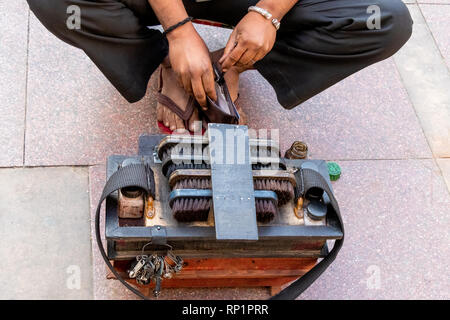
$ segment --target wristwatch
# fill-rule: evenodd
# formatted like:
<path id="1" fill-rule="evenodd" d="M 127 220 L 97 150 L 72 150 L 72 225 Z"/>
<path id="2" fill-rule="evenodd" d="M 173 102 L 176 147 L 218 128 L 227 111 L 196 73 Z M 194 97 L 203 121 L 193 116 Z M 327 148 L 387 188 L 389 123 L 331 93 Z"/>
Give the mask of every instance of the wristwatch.
<path id="1" fill-rule="evenodd" d="M 271 20 L 271 22 L 276 29 L 277 31 L 280 27 L 280 23 L 278 19 L 274 18 L 272 18 L 272 14 L 268 11 L 262 8 L 255 6 L 251 6 L 248 8 L 248 12 L 252 11 L 260 14 L 268 20 Z"/>

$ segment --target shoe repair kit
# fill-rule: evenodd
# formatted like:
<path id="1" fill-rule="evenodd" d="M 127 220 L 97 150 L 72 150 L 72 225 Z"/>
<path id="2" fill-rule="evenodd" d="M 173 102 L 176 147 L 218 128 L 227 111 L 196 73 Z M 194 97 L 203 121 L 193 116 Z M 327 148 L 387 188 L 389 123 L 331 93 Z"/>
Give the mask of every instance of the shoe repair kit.
<path id="1" fill-rule="evenodd" d="M 96 214 L 96 236 L 100 251 L 112 274 L 129 289 L 144 299 L 149 298 L 141 292 L 144 287 L 151 286 L 156 297 L 164 287 L 211 287 L 266 286 L 274 289 L 272 299 L 294 299 L 318 278 L 335 258 L 343 243 L 344 231 L 338 204 L 333 192 L 330 180 L 335 180 L 341 175 L 337 164 L 306 158 L 307 148 L 305 144 L 296 141 L 283 158 L 277 141 L 250 137 L 246 126 L 238 125 L 239 116 L 222 75 L 215 67 L 218 101 L 208 100 L 208 110 L 203 113 L 204 135 L 144 135 L 140 137 L 137 156 L 113 155 L 107 159 L 107 180 Z M 177 114 L 184 112 L 161 95 L 159 99 Z M 101 205 L 105 201 L 105 227 L 100 230 Z M 335 240 L 332 249 L 328 248 L 327 240 Z M 191 110 L 189 114 L 182 114 L 184 121 L 189 120 Z M 279 290 L 285 283 L 292 283 L 281 291 Z M 106 250 L 101 239 L 106 239 Z"/>

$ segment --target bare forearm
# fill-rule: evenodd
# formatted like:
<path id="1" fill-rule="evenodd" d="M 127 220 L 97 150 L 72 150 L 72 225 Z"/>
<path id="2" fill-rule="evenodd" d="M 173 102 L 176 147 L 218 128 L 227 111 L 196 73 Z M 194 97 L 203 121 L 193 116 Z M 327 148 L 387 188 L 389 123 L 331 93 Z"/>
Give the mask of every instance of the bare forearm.
<path id="1" fill-rule="evenodd" d="M 299 0 L 261 0 L 256 4 L 257 6 L 267 10 L 271 13 L 273 17 L 279 20 L 281 20 L 284 16 L 298 1 Z"/>
<path id="2" fill-rule="evenodd" d="M 148 0 L 159 21 L 164 29 L 166 29 L 185 19 L 188 15 L 183 4 L 182 0 Z M 190 36 L 195 30 L 190 22 L 174 30 L 167 35 L 169 42 L 173 39 L 180 37 Z"/>
<path id="3" fill-rule="evenodd" d="M 171 26 L 186 18 L 187 17 L 187 13 L 181 0 L 148 0 L 151 6 L 157 17 L 164 29 L 166 29 Z"/>
<path id="4" fill-rule="evenodd" d="M 166 33 L 169 45 L 168 61 L 174 73 L 176 74 L 179 84 L 184 87 L 186 92 L 192 94 L 203 109 L 207 107 L 206 95 L 215 101 L 217 98 L 214 81 L 214 75 L 208 49 L 202 38 L 199 36 L 191 22 L 187 22 Z M 188 17 L 182 0 L 148 0 L 157 17 L 165 30 L 179 23 Z"/>

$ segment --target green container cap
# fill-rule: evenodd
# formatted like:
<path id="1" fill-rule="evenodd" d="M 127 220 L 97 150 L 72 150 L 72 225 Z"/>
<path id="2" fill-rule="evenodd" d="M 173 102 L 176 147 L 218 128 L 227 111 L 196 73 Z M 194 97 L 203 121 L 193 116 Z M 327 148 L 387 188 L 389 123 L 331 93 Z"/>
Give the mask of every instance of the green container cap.
<path id="1" fill-rule="evenodd" d="M 328 162 L 327 165 L 330 178 L 331 181 L 335 181 L 339 179 L 341 174 L 341 169 L 339 165 L 337 163 L 333 162 Z"/>

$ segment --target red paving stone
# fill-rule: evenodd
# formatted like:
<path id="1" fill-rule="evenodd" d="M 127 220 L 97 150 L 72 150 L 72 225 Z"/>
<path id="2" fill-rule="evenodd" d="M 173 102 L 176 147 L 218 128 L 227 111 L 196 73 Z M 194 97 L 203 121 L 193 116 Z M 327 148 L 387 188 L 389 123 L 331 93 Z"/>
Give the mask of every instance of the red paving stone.
<path id="1" fill-rule="evenodd" d="M 450 270 L 447 266 L 450 262 L 450 235 L 447 230 L 450 223 L 450 197 L 438 169 L 433 160 L 406 160 L 402 161 L 341 161 L 342 173 L 341 179 L 334 183 L 334 189 L 339 203 L 345 226 L 346 233 L 344 246 L 334 264 L 299 299 L 447 299 L 450 295 Z M 379 283 L 375 280 L 379 273 Z"/>
<path id="2" fill-rule="evenodd" d="M 280 129 L 280 141 L 283 149 L 287 149 L 293 141 L 299 139 L 304 141 L 310 146 L 309 151 L 310 158 L 321 159 L 395 159 L 431 157 L 430 151 L 414 111 L 409 101 L 392 59 L 385 61 L 361 71 L 292 110 L 285 110 L 277 105 L 275 94 L 268 84 L 256 72 L 244 74 L 241 81 L 241 104 L 248 114 L 250 127 L 255 129 L 264 128 Z"/>
<path id="3" fill-rule="evenodd" d="M 25 165 L 81 165 L 102 163 L 107 155 L 115 153 L 131 154 L 135 152 L 137 138 L 141 133 L 155 132 L 155 101 L 149 95 L 139 103 L 129 104 L 115 90 L 82 51 L 63 43 L 45 29 L 33 15 L 30 24 L 30 66 L 29 75 L 26 150 Z"/>
<path id="4" fill-rule="evenodd" d="M 31 22 L 29 89 L 27 120 L 26 153 L 25 164 L 30 165 L 69 165 L 101 164 L 107 155 L 117 153 L 130 154 L 135 152 L 137 137 L 142 133 L 156 132 L 155 123 L 155 100 L 150 92 L 141 102 L 131 105 L 126 103 L 82 52 L 63 43 L 50 34 L 33 18 Z M 249 116 L 249 125 L 254 128 L 283 128 L 281 142 L 285 149 L 295 139 L 302 139 L 311 145 L 311 157 L 330 159 L 385 159 L 430 157 L 430 152 L 424 136 L 391 59 L 367 69 L 353 76 L 291 111 L 282 109 L 278 104 L 270 86 L 256 72 L 250 72 L 242 76 L 240 103 Z"/>

